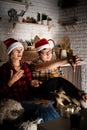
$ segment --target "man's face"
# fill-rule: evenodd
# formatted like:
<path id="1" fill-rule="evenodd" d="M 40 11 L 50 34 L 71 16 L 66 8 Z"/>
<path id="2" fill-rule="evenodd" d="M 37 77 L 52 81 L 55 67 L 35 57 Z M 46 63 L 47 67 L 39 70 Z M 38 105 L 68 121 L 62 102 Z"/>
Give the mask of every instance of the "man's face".
<path id="1" fill-rule="evenodd" d="M 52 59 L 53 51 L 52 49 L 48 48 L 41 50 L 39 54 L 40 58 L 45 62 L 46 61 L 50 61 Z"/>

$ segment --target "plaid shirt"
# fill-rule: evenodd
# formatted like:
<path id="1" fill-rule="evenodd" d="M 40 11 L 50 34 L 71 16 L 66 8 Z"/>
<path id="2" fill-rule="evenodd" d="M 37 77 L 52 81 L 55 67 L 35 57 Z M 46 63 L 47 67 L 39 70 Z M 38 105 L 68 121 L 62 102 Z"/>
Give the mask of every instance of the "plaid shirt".
<path id="1" fill-rule="evenodd" d="M 30 67 L 32 71 L 32 75 L 33 79 L 37 79 L 41 81 L 42 81 L 52 78 L 56 77 L 60 77 L 63 76 L 63 72 L 60 68 L 60 67 L 53 69 L 49 70 L 51 69 L 47 70 L 39 71 L 35 71 L 34 67 L 35 69 L 35 67 L 38 63 L 42 63 L 43 61 L 39 58 L 35 60 L 34 60 L 30 63 Z"/>
<path id="2" fill-rule="evenodd" d="M 35 71 L 35 67 L 38 63 L 42 63 L 43 61 L 42 60 L 38 58 L 39 59 L 34 60 L 30 63 L 30 67 L 32 71 L 32 73 L 33 79 L 37 79 L 41 81 L 44 81 L 51 78 L 58 77 L 63 77 L 64 75 L 64 74 L 61 68 L 60 67 L 50 70 L 39 71 Z M 68 93 L 68 95 L 72 96 L 71 95 L 73 96 L 71 97 L 77 97 L 75 98 L 80 99 L 83 97 L 81 96 L 85 94 L 83 90 L 81 90 L 76 87 L 71 83 L 66 80 L 60 80 L 62 81 L 61 84 L 63 81 L 63 86 L 59 85 L 58 88 L 60 89 L 62 88 L 60 87 L 64 87 L 62 89 L 64 89 L 64 91 Z"/>
<path id="3" fill-rule="evenodd" d="M 29 89 L 30 83 L 32 79 L 31 74 L 31 72 L 27 63 L 23 63 L 22 68 L 20 68 L 24 70 L 24 74 L 23 77 L 22 77 L 17 81 L 10 87 L 7 85 L 10 78 L 10 74 L 12 69 L 14 74 L 16 72 L 12 67 L 10 64 L 11 63 L 6 62 L 8 63 L 6 63 L 0 67 L 0 76 L 1 74 L 0 79 L 0 96 L 3 97 L 12 98 L 18 100 L 27 100 L 29 95 L 28 91 Z"/>

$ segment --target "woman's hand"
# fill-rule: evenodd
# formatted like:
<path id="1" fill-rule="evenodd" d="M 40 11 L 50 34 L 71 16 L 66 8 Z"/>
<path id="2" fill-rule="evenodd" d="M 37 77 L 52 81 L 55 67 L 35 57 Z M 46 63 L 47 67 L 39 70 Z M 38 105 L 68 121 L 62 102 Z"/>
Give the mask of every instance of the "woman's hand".
<path id="1" fill-rule="evenodd" d="M 9 88 L 10 87 L 23 76 L 24 70 L 20 70 L 18 71 L 14 74 L 13 75 L 13 70 L 11 70 L 11 74 L 10 79 L 8 83 Z"/>
<path id="2" fill-rule="evenodd" d="M 42 82 L 38 80 L 32 80 L 31 82 L 31 86 L 37 87 L 41 86 L 39 85 L 42 84 Z"/>

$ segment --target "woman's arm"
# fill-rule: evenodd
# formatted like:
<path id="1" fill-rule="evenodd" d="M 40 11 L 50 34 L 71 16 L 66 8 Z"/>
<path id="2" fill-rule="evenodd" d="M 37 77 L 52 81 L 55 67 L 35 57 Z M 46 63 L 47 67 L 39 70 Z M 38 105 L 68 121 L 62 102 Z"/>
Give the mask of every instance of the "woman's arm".
<path id="1" fill-rule="evenodd" d="M 54 60 L 46 62 L 41 63 L 38 61 L 36 61 L 32 62 L 30 66 L 31 68 L 32 69 L 36 71 L 46 70 L 51 69 L 53 69 L 68 63 L 72 66 L 73 70 L 75 71 L 76 66 L 80 63 L 80 57 L 79 59 L 76 55 L 75 59 L 72 57 L 58 60 Z"/>
<path id="2" fill-rule="evenodd" d="M 68 61 L 67 59 L 65 59 L 58 61 L 59 60 L 55 60 L 43 63 L 38 63 L 32 64 L 32 66 L 36 71 L 41 70 L 46 70 L 56 68 L 69 62 Z"/>

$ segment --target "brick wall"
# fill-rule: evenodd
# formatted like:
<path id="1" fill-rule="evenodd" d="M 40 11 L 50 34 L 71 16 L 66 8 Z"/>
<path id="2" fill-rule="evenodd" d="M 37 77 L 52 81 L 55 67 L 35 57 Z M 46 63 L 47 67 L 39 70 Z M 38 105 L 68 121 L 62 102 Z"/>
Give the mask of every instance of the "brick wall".
<path id="1" fill-rule="evenodd" d="M 35 17 L 33 18 L 37 19 L 37 14 L 38 12 L 42 14 L 43 13 L 47 14 L 48 16 L 52 18 L 52 24 L 56 23 L 54 27 L 50 29 L 50 30 L 49 32 L 48 26 L 37 25 L 37 26 L 30 24 L 31 25 L 27 24 L 16 24 L 15 28 L 13 30 L 12 27 L 13 27 L 11 23 L 8 23 L 9 16 L 8 15 L 8 11 L 11 7 L 12 8 L 16 9 L 18 13 L 20 13 L 22 9 L 23 10 L 25 9 L 25 5 L 21 5 L 13 3 L 5 2 L 1 2 L 0 0 L 0 13 L 1 11 L 0 15 L 2 18 L 2 22 L 0 22 L 0 32 L 1 40 L 2 40 L 9 37 L 10 35 L 10 37 L 14 37 L 18 39 L 29 40 L 32 38 L 34 38 L 35 35 L 39 35 L 41 37 L 52 38 L 56 40 L 58 35 L 57 36 L 58 24 L 58 11 L 57 0 L 54 1 L 50 0 L 42 1 L 44 0 L 37 0 L 37 3 L 35 0 L 31 0 L 32 4 L 33 5 L 30 5 L 27 11 L 23 17 L 23 18 L 30 17 Z M 28 4 L 29 3 L 31 2 L 28 0 Z M 4 11 L 3 9 L 4 7 Z M 3 27 L 2 25 L 3 23 Z"/>
<path id="2" fill-rule="evenodd" d="M 58 44 L 58 40 L 65 36 L 68 36 L 70 39 L 71 43 L 71 47 L 74 51 L 74 54 L 76 54 L 80 56 L 82 60 L 83 60 L 87 61 L 87 43 L 86 45 L 87 37 L 87 1 L 85 0 L 79 0 L 79 3 L 77 7 L 65 9 L 60 9 L 62 8 L 58 7 L 58 0 L 52 1 L 54 0 L 31 0 L 32 6 L 30 6 L 24 16 L 24 18 L 28 17 L 35 17 L 33 18 L 37 19 L 37 12 L 42 13 L 40 14 L 44 13 L 48 15 L 48 16 L 52 18 L 52 26 L 50 29 L 49 27 L 45 25 L 43 26 L 44 25 L 26 24 L 16 24 L 15 28 L 13 28 L 13 24 L 8 22 L 9 18 L 8 13 L 8 9 L 9 11 L 11 7 L 12 8 L 16 9 L 18 13 L 22 10 L 25 9 L 25 5 L 21 4 L 12 3 L 8 2 L 0 1 L 0 17 L 2 17 L 2 20 L 0 20 L 0 40 L 2 41 L 10 37 L 17 38 L 15 39 L 30 40 L 32 39 L 36 36 L 34 35 L 38 35 L 40 38 L 45 37 L 48 39 L 50 38 L 54 39 L 55 43 Z M 82 81 L 82 89 L 84 89 L 87 93 L 87 65 L 83 65 L 81 68 L 82 74 L 81 73 Z M 77 19 L 76 25 L 73 25 L 63 26 L 58 22 L 61 20 L 66 20 L 72 17 L 76 17 Z M 31 1 L 27 0 L 29 4 L 29 2 Z"/>
<path id="3" fill-rule="evenodd" d="M 10 37 L 16 38 L 17 39 L 28 40 L 35 39 L 33 38 L 37 35 L 41 38 L 45 37 L 45 38 L 49 39 L 50 38 L 55 39 L 55 41 L 57 41 L 57 37 L 58 37 L 57 33 L 58 27 L 58 11 L 57 0 L 54 1 L 50 0 L 42 1 L 44 0 L 30 0 L 32 1 L 27 0 L 27 1 L 29 4 L 30 5 L 27 11 L 23 17 L 25 20 L 26 18 L 27 17 L 34 17 L 37 21 L 37 14 L 38 12 L 42 14 L 43 13 L 47 14 L 48 16 L 52 18 L 52 29 L 51 26 L 35 24 L 23 23 L 17 23 L 15 26 L 15 28 L 13 28 L 13 23 L 9 22 L 8 22 L 10 18 L 8 15 L 8 11 L 12 8 L 14 8 L 17 12 L 18 15 L 21 11 L 21 10 L 25 10 L 25 4 L 19 4 L 15 2 L 14 3 L 12 2 L 8 2 L 1 0 L 0 1 L 0 16 L 2 19 L 0 21 L 0 40 L 2 41 Z M 2 51 L 5 51 L 2 49 L 1 53 L 0 51 L 1 60 L 5 60 L 8 59 L 3 56 L 2 55 Z M 11 1 L 12 0 L 7 0 L 7 1 Z M 31 6 L 30 4 L 31 1 Z M 3 49 L 3 46 L 2 47 Z"/>
<path id="4" fill-rule="evenodd" d="M 69 36 L 71 43 L 71 47 L 74 51 L 74 54 L 80 55 L 78 56 L 82 58 L 81 59 L 86 61 L 87 63 L 87 1 L 85 0 L 79 0 L 78 6 L 73 8 L 64 9 L 60 10 L 62 9 L 58 7 L 58 11 L 59 17 L 57 18 L 61 19 L 65 20 L 65 21 L 71 17 L 72 19 L 72 17 L 76 17 L 77 20 L 76 25 L 60 26 L 60 23 L 58 26 L 59 33 L 58 31 L 58 37 L 60 38 L 64 36 Z M 86 91 L 87 93 L 87 65 L 82 65 L 81 68 L 81 73 L 82 83 L 81 81 L 82 85 L 82 89 Z"/>

